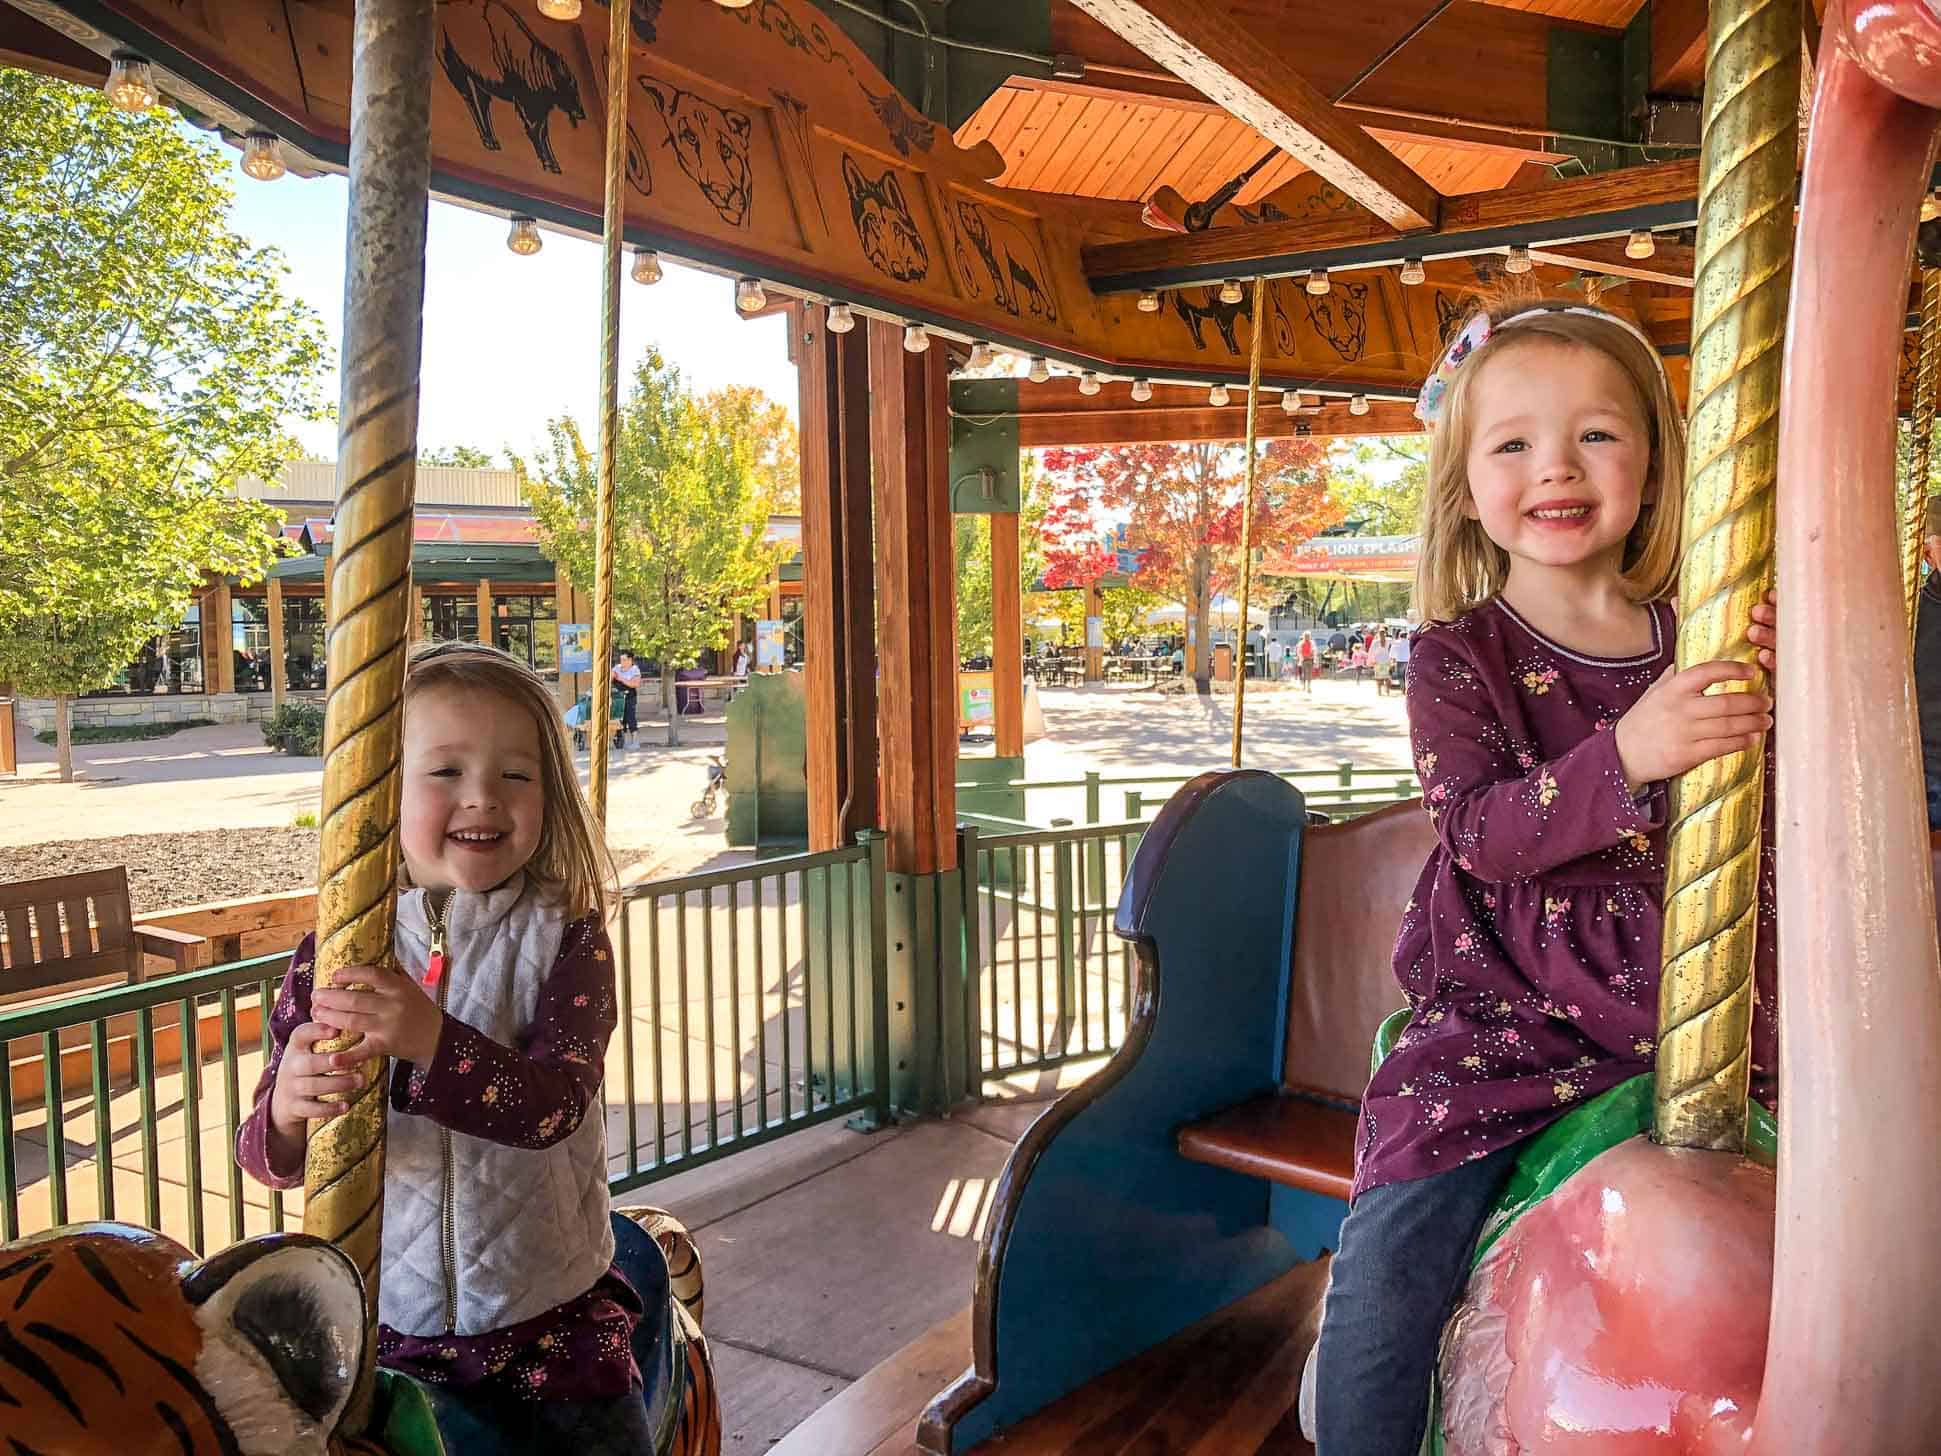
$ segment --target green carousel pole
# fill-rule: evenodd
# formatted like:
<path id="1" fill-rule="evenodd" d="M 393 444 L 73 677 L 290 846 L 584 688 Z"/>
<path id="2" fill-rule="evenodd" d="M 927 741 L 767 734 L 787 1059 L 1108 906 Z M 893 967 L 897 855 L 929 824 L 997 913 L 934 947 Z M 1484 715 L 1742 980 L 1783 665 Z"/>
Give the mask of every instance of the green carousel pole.
<path id="1" fill-rule="evenodd" d="M 613 650 L 612 609 L 614 562 L 614 522 L 619 422 L 619 326 L 630 47 L 631 4 L 624 0 L 610 0 L 605 135 L 600 430 L 598 496 L 596 504 L 593 608 L 593 689 L 590 702 L 588 795 L 596 820 L 604 827 L 607 818 L 610 742 L 608 715 Z M 668 711 L 678 711 L 678 693 Z"/>
<path id="2" fill-rule="evenodd" d="M 407 650 L 430 143 L 434 0 L 356 0 L 353 33 L 349 204 L 335 542 L 329 565 L 332 610 L 327 642 L 328 682 L 317 908 L 315 985 L 337 986 L 348 966 L 390 964 L 397 874 L 403 682 Z M 376 1327 L 385 1143 L 384 1058 L 362 1063 L 345 1115 L 310 1125 L 305 1158 L 304 1231 L 328 1239 L 349 1255 L 363 1276 L 368 1328 Z M 376 1353 L 375 1333 L 368 1339 L 343 1429 L 362 1433 L 370 1417 Z M 318 1049 L 342 1049 L 359 1039 L 353 1035 Z"/>

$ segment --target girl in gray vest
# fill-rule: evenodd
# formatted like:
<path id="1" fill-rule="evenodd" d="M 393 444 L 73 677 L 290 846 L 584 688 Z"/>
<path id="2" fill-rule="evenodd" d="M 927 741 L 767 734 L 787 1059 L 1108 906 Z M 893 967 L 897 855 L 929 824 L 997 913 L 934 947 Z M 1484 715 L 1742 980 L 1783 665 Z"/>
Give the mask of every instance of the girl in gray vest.
<path id="1" fill-rule="evenodd" d="M 328 989 L 313 988 L 313 940 L 297 948 L 271 1019 L 274 1048 L 237 1146 L 242 1167 L 273 1189 L 300 1186 L 308 1124 L 342 1114 L 361 1062 L 388 1056 L 388 1116 L 379 1307 L 379 1360 L 427 1386 L 444 1427 L 464 1430 L 483 1411 L 496 1434 L 567 1435 L 582 1441 L 575 1454 L 652 1450 L 629 1341 L 643 1303 L 613 1264 L 600 1079 L 616 1015 L 615 968 L 605 925 L 614 879 L 609 853 L 580 790 L 549 686 L 524 664 L 487 645 L 442 642 L 413 654 L 405 682 L 400 839 L 403 863 L 391 965 L 353 968 Z M 346 1031 L 364 1038 L 350 1050 L 325 1054 L 317 1045 Z"/>

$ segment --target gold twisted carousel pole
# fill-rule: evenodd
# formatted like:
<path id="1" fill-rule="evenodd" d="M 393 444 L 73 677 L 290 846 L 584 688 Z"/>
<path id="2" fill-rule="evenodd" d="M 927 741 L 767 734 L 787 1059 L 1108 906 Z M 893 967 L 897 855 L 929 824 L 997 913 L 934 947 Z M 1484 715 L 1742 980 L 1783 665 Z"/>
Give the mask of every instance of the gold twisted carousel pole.
<path id="1" fill-rule="evenodd" d="M 316 986 L 337 985 L 346 967 L 390 963 L 398 860 L 402 688 L 407 648 L 429 159 L 434 0 L 356 0 L 353 39 L 349 201 L 336 526 L 332 553 L 322 828 L 318 885 Z M 352 1258 L 364 1279 L 368 1325 L 376 1327 L 386 1119 L 381 1058 L 362 1064 L 348 1113 L 310 1126 L 305 1159 L 304 1231 L 329 1239 Z M 369 1416 L 377 1342 L 369 1339 L 344 1428 L 361 1432 Z"/>
<path id="2" fill-rule="evenodd" d="M 1744 637 L 1751 609 L 1771 589 L 1775 535 L 1775 461 L 1783 347 L 1795 223 L 1800 41 L 1799 0 L 1713 0 L 1709 20 L 1693 326 L 1691 400 L 1677 660 L 1680 668 L 1722 657 L 1757 662 Z M 1672 786 L 1653 1135 L 1660 1144 L 1738 1151 L 1744 1143 L 1749 1081 L 1753 959 L 1764 783 L 1764 753 L 1754 750 L 1711 761 L 1677 779 Z"/>
<path id="3" fill-rule="evenodd" d="M 593 689 L 590 703 L 588 796 L 596 819 L 603 827 L 606 821 L 611 743 L 608 718 L 613 650 L 612 612 L 614 561 L 614 522 L 619 421 L 619 328 L 631 13 L 630 0 L 610 0 L 609 11 L 608 64 L 605 129 L 600 430 L 593 595 Z M 671 713 L 679 707 L 677 702 L 667 705 Z"/>
<path id="4" fill-rule="evenodd" d="M 1247 675 L 1247 635 L 1250 624 L 1251 556 L 1253 505 L 1257 475 L 1257 414 L 1265 312 L 1265 277 L 1255 277 L 1252 296 L 1252 335 L 1246 415 L 1245 453 L 1245 478 L 1240 547 L 1241 573 L 1239 600 L 1239 650 L 1236 656 L 1235 701 L 1231 745 L 1231 767 L 1241 767 L 1244 724 L 1244 705 Z"/>
<path id="5" fill-rule="evenodd" d="M 1917 618 L 1933 430 L 1936 411 L 1937 362 L 1941 360 L 1941 268 L 1920 269 L 1921 302 L 1920 328 L 1912 404 L 1912 456 L 1904 506 L 1904 579 L 1911 633 Z"/>

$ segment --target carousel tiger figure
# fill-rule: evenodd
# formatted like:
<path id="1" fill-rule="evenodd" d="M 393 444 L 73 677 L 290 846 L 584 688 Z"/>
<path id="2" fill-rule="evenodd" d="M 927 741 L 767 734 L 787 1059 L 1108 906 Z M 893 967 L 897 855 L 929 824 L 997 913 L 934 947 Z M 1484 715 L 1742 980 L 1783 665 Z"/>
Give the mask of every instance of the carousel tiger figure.
<path id="1" fill-rule="evenodd" d="M 346 1437 L 339 1431 L 368 1339 L 362 1281 L 350 1260 L 326 1241 L 295 1233 L 253 1237 L 202 1260 L 173 1240 L 143 1228 L 113 1222 L 66 1226 L 0 1247 L 0 1427 L 14 1456 L 443 1456 L 426 1406 L 421 1421 L 393 1421 L 382 1442 Z M 657 1436 L 652 1456 L 719 1456 L 723 1432 L 711 1360 L 699 1323 L 704 1297 L 698 1246 L 684 1226 L 661 1209 L 619 1211 L 650 1237 L 666 1264 L 667 1295 L 651 1304 L 634 1346 Z M 401 1395 L 415 1390 L 409 1381 L 381 1375 Z"/>

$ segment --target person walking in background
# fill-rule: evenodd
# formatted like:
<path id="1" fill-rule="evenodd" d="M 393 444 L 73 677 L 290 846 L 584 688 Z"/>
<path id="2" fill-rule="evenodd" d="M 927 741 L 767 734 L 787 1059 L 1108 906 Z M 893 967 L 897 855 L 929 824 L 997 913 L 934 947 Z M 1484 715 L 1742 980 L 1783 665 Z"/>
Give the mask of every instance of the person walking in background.
<path id="1" fill-rule="evenodd" d="M 1303 631 L 1296 648 L 1299 678 L 1303 691 L 1310 693 L 1318 654 L 1311 631 Z"/>
<path id="2" fill-rule="evenodd" d="M 1277 638 L 1270 638 L 1266 647 L 1266 659 L 1269 679 L 1277 681 L 1282 678 L 1285 665 L 1285 645 Z"/>
<path id="3" fill-rule="evenodd" d="M 1399 692 L 1405 692 L 1407 684 L 1407 669 L 1411 653 L 1410 635 L 1405 631 L 1397 633 L 1390 645 L 1390 675 L 1392 687 Z"/>
<path id="4" fill-rule="evenodd" d="M 621 747 L 637 741 L 638 724 L 637 715 L 638 692 L 642 679 L 642 673 L 631 651 L 623 649 L 619 655 L 619 661 L 612 671 L 612 680 L 623 689 L 624 695 L 622 723 L 620 731 Z"/>
<path id="5" fill-rule="evenodd" d="M 1391 659 L 1389 639 L 1385 628 L 1375 630 L 1366 655 L 1379 697 L 1387 694 Z"/>

